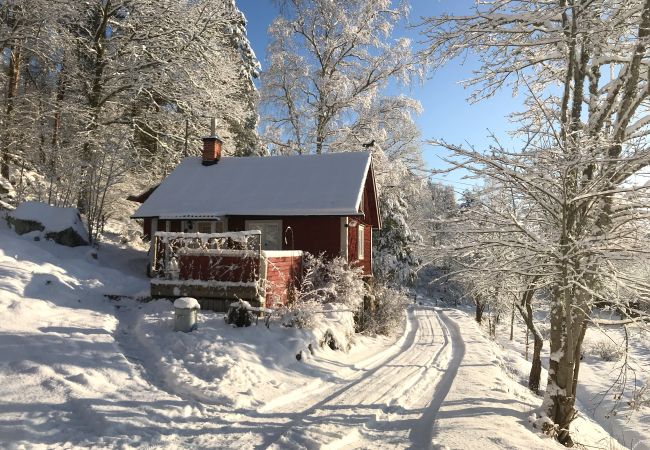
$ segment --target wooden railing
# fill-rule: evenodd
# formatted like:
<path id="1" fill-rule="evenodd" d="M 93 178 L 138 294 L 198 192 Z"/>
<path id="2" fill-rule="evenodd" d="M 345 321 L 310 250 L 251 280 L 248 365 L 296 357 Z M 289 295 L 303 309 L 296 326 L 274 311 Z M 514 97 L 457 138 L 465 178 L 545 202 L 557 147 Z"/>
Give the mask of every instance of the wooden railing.
<path id="1" fill-rule="evenodd" d="M 167 280 L 181 284 L 186 281 L 192 284 L 217 284 L 221 283 L 236 284 L 252 284 L 258 282 L 260 275 L 261 249 L 261 235 L 258 230 L 249 231 L 220 233 L 194 233 L 156 232 L 153 238 L 151 259 L 152 277 L 159 280 Z"/>

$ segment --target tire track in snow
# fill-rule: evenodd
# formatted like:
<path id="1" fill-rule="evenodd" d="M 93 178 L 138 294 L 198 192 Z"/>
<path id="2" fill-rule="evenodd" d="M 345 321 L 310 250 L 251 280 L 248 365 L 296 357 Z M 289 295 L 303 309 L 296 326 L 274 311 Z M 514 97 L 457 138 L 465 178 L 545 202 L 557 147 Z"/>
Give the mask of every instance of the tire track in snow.
<path id="1" fill-rule="evenodd" d="M 412 429 L 410 436 L 413 448 L 424 449 L 428 449 L 432 448 L 434 436 L 434 429 L 436 417 L 440 408 L 448 394 L 452 386 L 463 360 L 465 353 L 465 345 L 459 327 L 456 322 L 451 319 L 444 314 L 443 310 L 438 308 L 438 312 L 437 316 L 445 335 L 445 340 L 452 343 L 452 357 L 444 373 L 436 385 L 435 393 L 432 400 L 419 421 L 416 427 Z"/>
<path id="2" fill-rule="evenodd" d="M 409 318 L 413 326 L 399 352 L 377 365 L 297 414 L 294 406 L 295 418 L 282 426 L 272 435 L 265 438 L 259 449 L 275 445 L 285 448 L 309 448 L 326 445 L 330 447 L 355 447 L 359 441 L 375 440 L 380 433 L 382 441 L 388 436 L 389 445 L 408 446 L 410 442 L 424 443 L 428 438 L 428 443 L 423 448 L 431 447 L 431 427 L 437 410 L 445 395 L 445 391 L 438 402 L 438 395 L 434 396 L 434 401 L 426 401 L 434 390 L 437 379 L 439 385 L 448 379 L 442 375 L 447 356 L 452 353 L 452 360 L 456 363 L 451 346 L 452 339 L 449 331 L 433 307 L 415 307 Z M 449 382 L 453 381 L 453 374 Z"/>
<path id="3" fill-rule="evenodd" d="M 404 354 L 404 352 L 413 346 L 415 342 L 418 326 L 413 326 L 413 322 L 412 318 L 415 314 L 414 310 L 409 311 L 408 319 L 411 323 L 407 335 L 402 344 L 398 353 L 392 355 L 375 365 L 375 361 L 365 368 L 361 368 L 364 372 L 360 375 L 346 382 L 342 387 L 337 388 L 326 397 L 322 398 L 322 393 L 320 388 L 314 392 L 307 392 L 307 398 L 309 406 L 298 414 L 296 418 L 285 424 L 275 433 L 269 437 L 265 438 L 264 441 L 258 448 L 262 449 L 270 446 L 278 441 L 284 435 L 310 415 L 336 398 L 347 393 L 351 389 L 366 379 L 371 377 L 378 371 Z M 281 413 L 288 413 L 288 411 L 277 411 Z M 292 408 L 295 412 L 295 402 Z M 265 410 L 265 414 L 272 412 Z M 300 403 L 306 403 L 303 399 Z"/>
<path id="4" fill-rule="evenodd" d="M 395 390 L 405 393 L 420 381 L 426 374 L 428 369 L 432 367 L 445 349 L 444 344 L 426 361 L 421 361 L 421 355 L 412 348 L 410 352 L 405 352 L 399 356 L 404 358 L 397 364 L 383 365 L 387 369 L 386 373 L 382 374 L 382 379 L 386 381 L 384 388 L 374 385 L 376 380 L 365 380 L 365 384 L 373 384 L 373 386 L 364 386 L 362 391 L 358 385 L 358 389 L 361 393 L 360 398 L 364 398 L 361 404 L 373 404 L 396 399 L 398 396 Z M 433 332 L 433 327 L 430 321 L 419 322 L 420 325 L 416 334 L 416 341 L 415 346 L 435 346 L 435 336 Z M 426 342 L 422 341 L 426 338 Z"/>
<path id="5" fill-rule="evenodd" d="M 322 399 L 324 395 L 333 390 L 337 386 L 345 386 L 349 383 L 357 380 L 363 373 L 382 365 L 396 357 L 412 345 L 417 331 L 412 322 L 413 310 L 409 309 L 407 313 L 407 322 L 404 332 L 400 338 L 388 348 L 379 353 L 366 358 L 327 377 L 308 384 L 309 385 L 299 387 L 301 398 L 296 400 L 296 392 L 291 392 L 275 399 L 260 407 L 257 411 L 263 414 L 271 412 L 281 412 L 285 406 L 291 405 L 291 412 L 302 406 L 305 410 Z"/>

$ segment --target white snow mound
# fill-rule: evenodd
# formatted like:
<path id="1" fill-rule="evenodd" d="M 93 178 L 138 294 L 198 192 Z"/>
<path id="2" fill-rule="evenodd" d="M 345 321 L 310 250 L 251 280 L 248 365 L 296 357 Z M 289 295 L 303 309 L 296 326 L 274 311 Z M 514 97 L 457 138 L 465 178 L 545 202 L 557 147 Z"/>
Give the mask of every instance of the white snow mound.
<path id="1" fill-rule="evenodd" d="M 198 301 L 194 298 L 190 297 L 183 297 L 176 299 L 174 302 L 174 307 L 180 309 L 200 309 L 200 305 Z"/>
<path id="2" fill-rule="evenodd" d="M 71 228 L 82 238 L 88 241 L 88 235 L 85 227 L 76 208 L 66 207 L 55 207 L 45 203 L 34 201 L 28 201 L 20 204 L 15 210 L 10 213 L 10 216 L 16 219 L 34 221 L 42 224 L 45 228 L 44 232 L 59 232 Z"/>

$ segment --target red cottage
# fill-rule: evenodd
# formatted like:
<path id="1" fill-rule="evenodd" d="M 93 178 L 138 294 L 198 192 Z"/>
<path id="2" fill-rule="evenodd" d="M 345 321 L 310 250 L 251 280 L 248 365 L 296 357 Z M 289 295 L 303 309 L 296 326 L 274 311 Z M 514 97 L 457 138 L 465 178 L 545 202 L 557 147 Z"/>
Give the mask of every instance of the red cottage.
<path id="1" fill-rule="evenodd" d="M 132 199 L 143 202 L 132 217 L 143 219 L 145 235 L 151 237 L 151 292 L 154 297 L 194 296 L 206 309 L 225 310 L 232 299 L 241 298 L 256 304 L 270 307 L 287 301 L 289 288 L 302 271 L 302 253 L 306 252 L 334 257 L 341 254 L 349 263 L 361 266 L 365 277 L 372 277 L 372 231 L 381 228 L 371 154 L 363 152 L 267 157 L 221 157 L 221 140 L 215 136 L 204 139 L 203 158 L 187 157 L 157 188 Z"/>

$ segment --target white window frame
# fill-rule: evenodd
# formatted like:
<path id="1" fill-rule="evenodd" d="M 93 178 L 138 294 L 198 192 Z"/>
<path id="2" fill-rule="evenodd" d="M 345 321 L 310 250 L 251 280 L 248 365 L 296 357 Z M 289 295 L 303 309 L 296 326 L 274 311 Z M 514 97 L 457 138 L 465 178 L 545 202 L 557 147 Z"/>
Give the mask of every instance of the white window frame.
<path id="1" fill-rule="evenodd" d="M 262 250 L 283 250 L 283 229 L 282 220 L 256 220 L 245 220 L 245 231 L 256 230 L 260 230 L 262 234 L 261 238 L 262 240 Z M 279 248 L 271 249 L 264 249 L 265 231 L 261 230 L 258 224 L 263 225 L 277 224 L 279 231 Z"/>
<path id="2" fill-rule="evenodd" d="M 357 256 L 359 260 L 365 260 L 365 226 L 359 223 L 357 230 Z"/>

